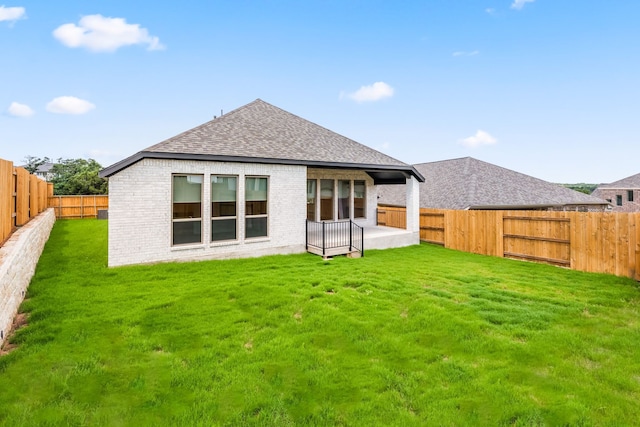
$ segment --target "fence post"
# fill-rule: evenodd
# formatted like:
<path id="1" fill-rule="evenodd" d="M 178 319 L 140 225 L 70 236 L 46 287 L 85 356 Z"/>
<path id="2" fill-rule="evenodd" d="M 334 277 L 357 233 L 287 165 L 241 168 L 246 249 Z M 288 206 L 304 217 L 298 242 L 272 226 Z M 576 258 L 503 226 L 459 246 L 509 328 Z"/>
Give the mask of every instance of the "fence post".
<path id="1" fill-rule="evenodd" d="M 323 258 L 325 255 L 325 222 L 322 222 L 322 244 Z"/>

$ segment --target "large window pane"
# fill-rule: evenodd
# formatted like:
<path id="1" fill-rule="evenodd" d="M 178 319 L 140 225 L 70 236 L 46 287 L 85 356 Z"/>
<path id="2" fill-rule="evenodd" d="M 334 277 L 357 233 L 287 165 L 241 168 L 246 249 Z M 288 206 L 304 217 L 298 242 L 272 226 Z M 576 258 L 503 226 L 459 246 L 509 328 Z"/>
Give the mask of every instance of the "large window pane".
<path id="1" fill-rule="evenodd" d="M 229 216 L 236 216 L 237 186 L 237 177 L 229 176 L 211 176 L 211 191 L 212 213 L 212 217 Z"/>
<path id="2" fill-rule="evenodd" d="M 236 218 L 228 219 L 217 219 L 213 220 L 211 225 L 212 229 L 212 241 L 232 240 L 236 240 L 237 236 Z"/>
<path id="3" fill-rule="evenodd" d="M 267 236 L 267 217 L 258 217 L 256 218 L 247 218 L 246 221 L 246 230 L 245 228 L 246 237 L 249 238 Z"/>
<path id="4" fill-rule="evenodd" d="M 354 181 L 354 218 L 366 218 L 366 186 L 365 181 Z"/>
<path id="5" fill-rule="evenodd" d="M 321 212 L 321 220 L 333 220 L 334 216 L 334 180 L 330 180 L 322 179 L 321 182 L 321 190 L 320 194 L 321 198 L 320 204 Z"/>
<path id="6" fill-rule="evenodd" d="M 212 218 L 211 225 L 211 241 L 237 240 L 237 177 L 233 176 L 225 176 L 211 175 L 211 214 Z"/>
<path id="7" fill-rule="evenodd" d="M 175 245 L 193 243 L 201 243 L 201 221 L 182 221 L 180 222 L 173 222 L 173 244 Z"/>
<path id="8" fill-rule="evenodd" d="M 247 238 L 268 236 L 268 232 L 267 228 L 268 222 L 267 218 L 268 212 L 268 180 L 264 177 L 247 177 L 245 180 L 245 237 Z"/>
<path id="9" fill-rule="evenodd" d="M 316 208 L 317 202 L 316 204 L 317 194 L 317 182 L 315 179 L 307 180 L 307 219 L 310 221 L 316 221 Z"/>
<path id="10" fill-rule="evenodd" d="M 197 175 L 191 175 L 183 176 L 173 176 L 173 219 L 194 218 L 201 218 L 202 178 L 204 177 Z"/>
<path id="11" fill-rule="evenodd" d="M 201 232 L 202 204 L 202 193 L 203 175 L 173 175 L 172 214 L 173 221 L 172 228 L 172 244 L 175 245 L 202 242 Z"/>
<path id="12" fill-rule="evenodd" d="M 338 180 L 338 219 L 346 219 L 350 218 L 350 181 L 344 180 Z"/>

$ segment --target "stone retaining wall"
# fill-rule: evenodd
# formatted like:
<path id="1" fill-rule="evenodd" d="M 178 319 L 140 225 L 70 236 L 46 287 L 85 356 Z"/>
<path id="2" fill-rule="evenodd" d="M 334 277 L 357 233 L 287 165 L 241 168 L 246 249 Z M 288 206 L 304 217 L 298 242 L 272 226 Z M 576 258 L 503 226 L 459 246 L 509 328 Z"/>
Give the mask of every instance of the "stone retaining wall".
<path id="1" fill-rule="evenodd" d="M 28 286 L 33 275 L 40 256 L 55 221 L 55 213 L 53 209 L 49 208 L 17 230 L 0 249 L 0 346 L 6 338 L 19 307 L 23 300 Z"/>

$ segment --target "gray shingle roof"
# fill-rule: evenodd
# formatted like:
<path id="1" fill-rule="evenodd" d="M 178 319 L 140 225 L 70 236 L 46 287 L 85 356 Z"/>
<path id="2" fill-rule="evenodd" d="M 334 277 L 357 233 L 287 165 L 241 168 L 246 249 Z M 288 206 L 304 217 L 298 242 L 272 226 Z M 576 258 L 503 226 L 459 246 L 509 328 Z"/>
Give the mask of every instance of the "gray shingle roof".
<path id="1" fill-rule="evenodd" d="M 640 188 L 640 173 L 636 174 L 608 184 L 600 184 L 594 192 L 600 189 L 636 189 Z"/>
<path id="2" fill-rule="evenodd" d="M 145 157 L 178 158 L 200 158 L 204 160 L 250 161 L 255 158 L 274 163 L 301 164 L 323 166 L 346 167 L 356 165 L 372 167 L 382 170 L 400 170 L 422 179 L 411 166 L 357 142 L 297 116 L 259 99 L 226 114 L 145 149 L 133 156 L 103 170 L 101 176 L 109 176 Z"/>
<path id="3" fill-rule="evenodd" d="M 514 171 L 469 157 L 456 159 L 413 165 L 425 178 L 425 182 L 420 184 L 420 206 L 426 208 L 453 209 L 488 208 L 529 208 L 549 206 L 580 205 L 607 205 L 606 201 Z M 405 202 L 404 188 L 400 186 L 380 186 L 378 203 L 403 206 Z"/>

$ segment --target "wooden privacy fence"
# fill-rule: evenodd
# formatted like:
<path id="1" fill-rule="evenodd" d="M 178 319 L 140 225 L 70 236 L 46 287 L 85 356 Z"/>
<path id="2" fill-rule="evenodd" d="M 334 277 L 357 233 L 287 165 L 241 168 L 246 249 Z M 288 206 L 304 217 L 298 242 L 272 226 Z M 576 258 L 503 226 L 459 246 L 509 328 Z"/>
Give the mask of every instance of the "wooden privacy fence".
<path id="1" fill-rule="evenodd" d="M 393 227 L 399 228 L 406 229 L 406 209 L 404 208 L 392 207 L 378 206 L 377 213 L 377 225 L 387 225 Z"/>
<path id="2" fill-rule="evenodd" d="M 420 232 L 421 240 L 458 250 L 486 255 L 527 260 L 562 266 L 581 271 L 605 273 L 630 277 L 640 281 L 640 213 L 582 212 L 522 211 L 440 210 L 422 208 L 420 214 Z M 392 208 L 393 214 L 389 214 L 391 208 L 381 207 L 378 211 L 380 224 L 406 229 L 405 219 L 400 220 L 405 208 Z"/>
<path id="3" fill-rule="evenodd" d="M 48 199 L 49 207 L 54 207 L 57 219 L 73 219 L 96 218 L 99 210 L 108 209 L 108 195 L 89 195 L 67 196 L 54 196 L 50 195 Z"/>
<path id="4" fill-rule="evenodd" d="M 30 175 L 24 168 L 14 167 L 13 162 L 0 159 L 0 245 L 14 232 L 16 228 L 25 224 L 47 208 L 47 195 L 53 193 L 53 185 L 48 183 L 34 175 Z"/>

